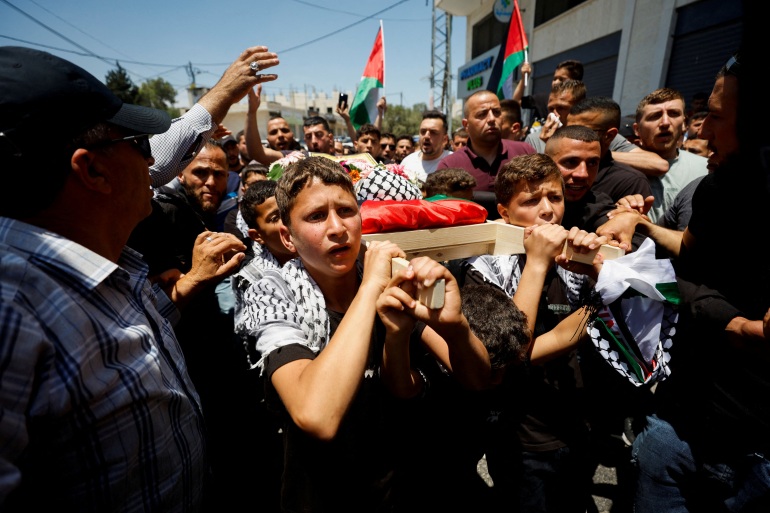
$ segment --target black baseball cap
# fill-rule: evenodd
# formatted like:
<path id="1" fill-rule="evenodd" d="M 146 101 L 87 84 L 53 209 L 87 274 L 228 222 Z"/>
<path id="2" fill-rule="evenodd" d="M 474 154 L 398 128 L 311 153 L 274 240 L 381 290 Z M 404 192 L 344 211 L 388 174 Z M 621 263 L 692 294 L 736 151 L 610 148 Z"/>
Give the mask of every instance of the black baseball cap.
<path id="1" fill-rule="evenodd" d="M 98 79 L 77 65 L 46 52 L 26 47 L 0 46 L 0 132 L 20 145 L 36 134 L 42 134 L 47 143 L 63 142 L 100 122 L 107 122 L 140 134 L 158 134 L 169 130 L 171 119 L 167 113 L 157 109 L 125 103 Z"/>
<path id="2" fill-rule="evenodd" d="M 237 145 L 239 143 L 233 135 L 229 135 L 222 139 L 221 139 L 219 143 L 222 148 L 225 148 L 228 144 L 232 143 Z"/>

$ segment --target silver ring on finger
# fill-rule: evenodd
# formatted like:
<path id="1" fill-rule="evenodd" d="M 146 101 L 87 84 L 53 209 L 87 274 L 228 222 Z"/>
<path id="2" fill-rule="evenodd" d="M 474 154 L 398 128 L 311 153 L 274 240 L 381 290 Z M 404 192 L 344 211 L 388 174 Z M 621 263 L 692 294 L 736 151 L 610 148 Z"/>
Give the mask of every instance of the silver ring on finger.
<path id="1" fill-rule="evenodd" d="M 260 70 L 261 69 L 259 63 L 256 61 L 252 61 L 249 65 L 250 69 L 255 73 L 256 76 Z"/>

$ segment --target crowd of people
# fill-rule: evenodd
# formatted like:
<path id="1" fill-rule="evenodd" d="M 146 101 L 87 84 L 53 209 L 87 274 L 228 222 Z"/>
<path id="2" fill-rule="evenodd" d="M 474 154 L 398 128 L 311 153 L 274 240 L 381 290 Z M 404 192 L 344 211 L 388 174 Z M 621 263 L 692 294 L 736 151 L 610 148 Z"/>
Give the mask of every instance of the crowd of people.
<path id="1" fill-rule="evenodd" d="M 0 46 L 0 162 L 9 191 L 21 191 L 35 174 L 35 195 L 8 194 L 0 207 L 0 509 L 10 512 L 54 507 L 68 511 L 218 511 L 231 510 L 339 512 L 498 511 L 577 513 L 596 511 L 591 494 L 594 471 L 611 454 L 621 490 L 613 512 L 757 512 L 770 510 L 770 371 L 770 270 L 757 239 L 768 227 L 769 172 L 754 139 L 743 136 L 739 121 L 758 63 L 736 52 L 719 71 L 705 109 L 691 110 L 680 91 L 660 87 L 639 100 L 632 127 L 637 142 L 623 137 L 621 109 L 614 100 L 588 92 L 579 60 L 557 65 L 550 94 L 528 97 L 519 83 L 511 100 L 481 90 L 466 98 L 461 128 L 449 135 L 444 112 L 424 111 L 417 136 L 388 133 L 384 98 L 376 121 L 353 128 L 347 103 L 338 106 L 354 148 L 341 148 L 324 117 L 308 116 L 303 125 L 304 148 L 281 116 L 268 120 L 265 147 L 257 123 L 262 84 L 277 79 L 278 56 L 263 45 L 245 49 L 190 111 L 173 121 L 160 110 L 124 103 L 88 71 L 42 50 Z M 352 151 L 418 176 L 421 198 L 457 198 L 484 206 L 488 220 L 520 227 L 524 234 L 522 255 L 484 255 L 443 263 L 422 255 L 395 272 L 393 264 L 408 256 L 396 242 L 363 240 L 360 190 L 337 158 Z M 613 367 L 601 345 L 608 335 L 639 346 L 652 339 L 654 356 L 633 360 L 650 371 L 635 381 Z M 248 100 L 247 124 L 234 135 L 222 122 L 231 105 Z M 422 290 L 443 284 L 443 302 L 429 306 L 419 300 Z M 611 262 L 598 250 L 605 245 L 619 247 L 630 257 Z M 541 127 L 523 127 L 522 108 L 532 109 Z M 278 179 L 271 178 L 270 165 L 294 155 Z M 476 469 L 485 457 L 493 486 L 486 484 Z M 609 300 L 606 287 L 626 286 Z M 573 253 L 590 255 L 586 264 L 570 257 Z M 44 152 L 36 139 L 46 125 Z"/>

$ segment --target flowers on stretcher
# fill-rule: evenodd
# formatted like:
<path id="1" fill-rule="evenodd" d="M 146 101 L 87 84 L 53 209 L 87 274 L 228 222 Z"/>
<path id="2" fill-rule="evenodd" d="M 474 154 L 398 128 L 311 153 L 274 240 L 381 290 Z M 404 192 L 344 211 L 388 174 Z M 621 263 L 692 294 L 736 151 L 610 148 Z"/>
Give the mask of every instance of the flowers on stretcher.
<path id="1" fill-rule="evenodd" d="M 268 173 L 268 179 L 273 180 L 278 180 L 282 175 L 285 169 L 291 164 L 305 158 L 305 154 L 299 151 L 294 151 L 279 159 L 271 164 Z"/>
<path id="2" fill-rule="evenodd" d="M 338 157 L 329 157 L 333 160 L 337 161 L 343 167 L 350 177 L 354 185 L 360 181 L 369 177 L 375 171 L 379 174 L 386 172 L 392 173 L 403 178 L 419 189 L 424 181 L 424 176 L 422 180 L 417 176 L 411 176 L 403 166 L 399 164 L 384 164 L 375 162 L 373 158 L 367 154 L 355 154 L 350 156 Z M 300 151 L 295 151 L 272 163 L 269 169 L 268 175 L 268 179 L 275 180 L 281 177 L 285 169 L 291 164 L 308 156 Z"/>

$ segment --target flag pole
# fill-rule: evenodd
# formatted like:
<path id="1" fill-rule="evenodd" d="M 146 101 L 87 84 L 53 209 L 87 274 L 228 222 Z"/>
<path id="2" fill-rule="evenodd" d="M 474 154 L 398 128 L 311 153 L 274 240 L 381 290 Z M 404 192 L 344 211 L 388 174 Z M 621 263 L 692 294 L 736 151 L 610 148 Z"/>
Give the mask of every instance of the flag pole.
<path id="1" fill-rule="evenodd" d="M 528 51 L 526 48 L 524 51 L 524 62 L 528 62 Z M 524 86 L 526 89 L 527 85 L 528 73 L 525 73 L 524 76 Z"/>
<path id="2" fill-rule="evenodd" d="M 518 1 L 514 1 L 514 9 L 516 9 L 518 18 L 521 22 L 519 24 L 520 33 L 520 37 L 521 41 L 526 41 L 526 34 L 523 25 L 523 21 L 521 18 L 521 12 L 518 5 Z M 528 47 L 526 44 L 524 47 L 524 62 L 528 62 Z M 526 89 L 528 82 L 528 74 L 524 74 L 524 86 Z"/>
<path id="3" fill-rule="evenodd" d="M 379 21 L 380 26 L 380 30 L 382 38 L 382 44 L 383 66 L 383 71 L 382 96 L 385 97 L 385 86 L 386 66 L 385 49 L 384 38 L 384 34 L 383 21 L 381 18 Z"/>

